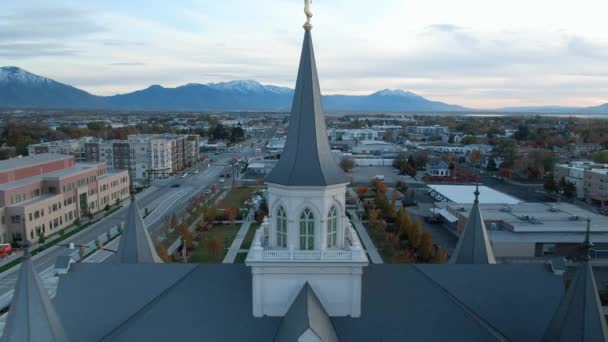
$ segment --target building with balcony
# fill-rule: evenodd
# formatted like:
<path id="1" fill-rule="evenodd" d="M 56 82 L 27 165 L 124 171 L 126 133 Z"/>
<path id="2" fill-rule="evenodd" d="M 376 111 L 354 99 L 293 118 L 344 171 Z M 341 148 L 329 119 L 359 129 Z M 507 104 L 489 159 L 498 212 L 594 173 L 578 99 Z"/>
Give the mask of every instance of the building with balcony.
<path id="1" fill-rule="evenodd" d="M 608 165 L 604 164 L 599 164 L 589 161 L 582 161 L 555 165 L 554 178 L 558 182 L 562 179 L 573 184 L 576 189 L 576 198 L 602 206 L 608 205 Z"/>

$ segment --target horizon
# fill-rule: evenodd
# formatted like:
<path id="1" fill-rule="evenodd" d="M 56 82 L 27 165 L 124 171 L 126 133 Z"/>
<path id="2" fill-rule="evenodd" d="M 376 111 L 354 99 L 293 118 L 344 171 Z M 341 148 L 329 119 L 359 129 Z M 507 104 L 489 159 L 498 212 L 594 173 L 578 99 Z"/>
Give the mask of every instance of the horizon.
<path id="1" fill-rule="evenodd" d="M 600 1 L 588 0 L 585 6 L 572 7 L 568 2 L 542 0 L 529 5 L 524 0 L 489 4 L 480 0 L 468 0 L 456 3 L 387 0 L 380 6 L 371 6 L 362 1 L 314 1 L 313 21 L 319 71 L 324 94 L 367 95 L 385 89 L 399 89 L 412 92 L 431 100 L 478 109 L 541 106 L 589 107 L 607 103 L 608 83 L 608 41 L 599 33 L 608 31 L 608 24 L 601 15 L 608 6 Z M 40 7 L 37 0 L 27 0 L 7 5 L 0 28 L 0 55 L 7 65 L 13 65 L 38 75 L 102 96 L 132 92 L 157 84 L 167 88 L 193 83 L 215 83 L 233 80 L 254 80 L 260 83 L 293 89 L 297 70 L 297 60 L 304 19 L 301 0 L 272 0 L 263 7 L 241 0 L 218 3 L 187 1 L 171 4 L 173 12 L 167 13 L 159 1 L 123 4 L 118 1 L 91 1 L 84 5 L 68 0 L 56 1 L 52 7 Z"/>

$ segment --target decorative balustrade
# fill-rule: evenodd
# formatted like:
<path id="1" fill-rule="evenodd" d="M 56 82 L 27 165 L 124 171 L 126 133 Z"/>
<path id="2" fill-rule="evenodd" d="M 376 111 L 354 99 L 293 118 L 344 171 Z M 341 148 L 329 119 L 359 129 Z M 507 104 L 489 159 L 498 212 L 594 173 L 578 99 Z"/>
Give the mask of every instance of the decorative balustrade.
<path id="1" fill-rule="evenodd" d="M 250 251 L 246 261 L 325 261 L 329 262 L 336 261 L 349 261 L 353 260 L 361 262 L 367 262 L 367 258 L 356 233 L 349 221 L 345 228 L 345 249 L 313 250 L 279 249 L 268 249 L 268 231 L 269 225 L 266 218 L 255 234 Z"/>

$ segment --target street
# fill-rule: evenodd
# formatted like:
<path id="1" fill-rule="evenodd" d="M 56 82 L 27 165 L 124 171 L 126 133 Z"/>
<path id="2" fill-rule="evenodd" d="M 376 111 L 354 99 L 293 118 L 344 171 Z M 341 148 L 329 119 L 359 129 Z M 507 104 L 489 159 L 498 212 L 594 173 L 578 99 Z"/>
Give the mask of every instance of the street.
<path id="1" fill-rule="evenodd" d="M 213 185 L 218 183 L 219 175 L 231 172 L 231 166 L 227 165 L 231 158 L 247 158 L 254 155 L 254 148 L 250 148 L 250 143 L 245 142 L 240 152 L 223 153 L 213 156 L 213 161 L 209 167 L 207 163 L 200 163 L 192 169 L 188 170 L 189 174 L 183 178 L 175 176 L 167 179 L 155 180 L 151 186 L 137 195 L 138 204 L 143 216 L 147 207 L 149 214 L 144 220 L 150 232 L 158 230 L 162 225 L 164 217 L 169 217 L 174 213 L 181 213 L 188 205 L 189 200 Z M 123 203 L 123 207 L 112 214 L 64 241 L 59 245 L 51 247 L 45 251 L 33 257 L 34 266 L 39 273 L 51 273 L 58 256 L 68 255 L 74 251 L 66 248 L 72 241 L 76 247 L 93 241 L 99 236 L 126 219 L 130 202 L 127 198 Z M 0 301 L 11 294 L 16 282 L 19 265 L 0 274 Z M 117 249 L 117 242 L 111 245 Z M 103 262 L 108 258 L 99 258 Z M 199 173 L 194 173 L 196 169 Z"/>

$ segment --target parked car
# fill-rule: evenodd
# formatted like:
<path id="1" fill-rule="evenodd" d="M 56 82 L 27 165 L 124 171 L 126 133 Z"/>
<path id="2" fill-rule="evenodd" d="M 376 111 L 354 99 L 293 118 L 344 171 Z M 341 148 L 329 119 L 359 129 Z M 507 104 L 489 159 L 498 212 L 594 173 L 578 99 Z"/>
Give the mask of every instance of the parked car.
<path id="1" fill-rule="evenodd" d="M 0 257 L 5 257 L 9 255 L 12 251 L 12 247 L 10 244 L 6 243 L 2 244 L 0 244 Z"/>
<path id="2" fill-rule="evenodd" d="M 376 179 L 380 181 L 383 181 L 385 179 L 384 175 L 376 175 L 375 178 Z"/>

